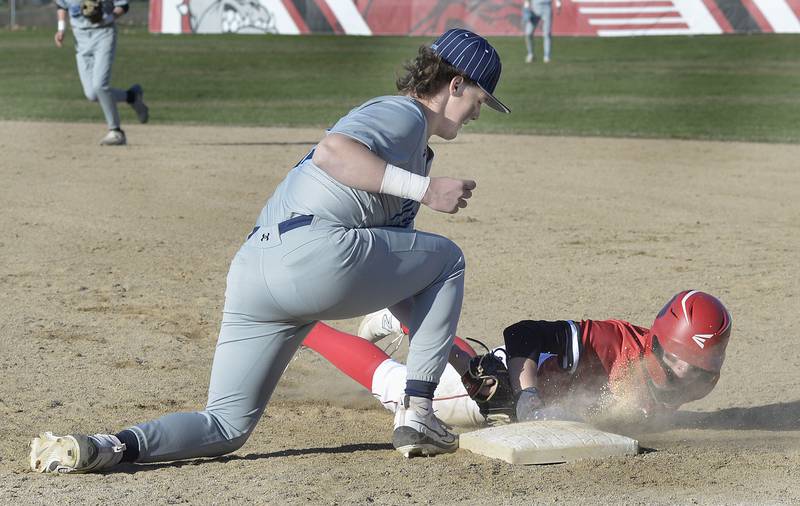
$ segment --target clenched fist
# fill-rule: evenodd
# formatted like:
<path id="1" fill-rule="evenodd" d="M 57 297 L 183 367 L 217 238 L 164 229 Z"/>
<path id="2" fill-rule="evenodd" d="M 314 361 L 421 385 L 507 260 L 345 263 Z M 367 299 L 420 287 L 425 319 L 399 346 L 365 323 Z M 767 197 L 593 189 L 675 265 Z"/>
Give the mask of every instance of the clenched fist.
<path id="1" fill-rule="evenodd" d="M 476 187 L 476 182 L 472 180 L 466 180 L 443 177 L 431 177 L 429 186 L 425 194 L 420 202 L 434 210 L 451 214 L 456 213 L 459 209 L 467 206 L 467 200 L 472 196 L 472 192 Z"/>

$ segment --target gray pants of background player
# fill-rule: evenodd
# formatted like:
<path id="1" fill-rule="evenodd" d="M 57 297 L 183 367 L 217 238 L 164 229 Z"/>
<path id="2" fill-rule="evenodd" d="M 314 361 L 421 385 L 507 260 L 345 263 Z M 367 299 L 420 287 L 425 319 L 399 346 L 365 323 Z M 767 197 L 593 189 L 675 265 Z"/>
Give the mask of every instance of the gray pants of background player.
<path id="1" fill-rule="evenodd" d="M 104 114 L 109 130 L 120 128 L 120 121 L 116 103 L 126 101 L 127 95 L 125 90 L 117 89 L 110 86 L 113 61 L 115 57 L 117 34 L 116 24 L 108 27 L 83 29 L 73 29 L 75 41 L 77 66 L 84 93 L 88 100 L 99 102 Z"/>
<path id="2" fill-rule="evenodd" d="M 544 60 L 549 60 L 551 55 L 551 47 L 552 17 L 553 17 L 551 0 L 531 0 L 531 10 L 523 9 L 524 35 L 528 55 L 533 57 L 534 51 L 533 35 L 536 28 L 540 21 L 542 21 L 543 49 Z"/>
<path id="3" fill-rule="evenodd" d="M 173 414 L 131 428 L 139 440 L 140 452 L 138 462 L 152 462 L 221 455 L 239 449 L 254 429 L 289 361 L 317 320 L 351 318 L 388 306 L 400 321 L 408 325 L 412 337 L 407 361 L 408 379 L 439 383 L 455 335 L 463 296 L 464 262 L 461 250 L 450 240 L 433 234 L 397 228 L 349 229 L 316 217 L 311 225 L 295 229 L 278 236 L 277 226 L 261 227 L 240 249 L 233 260 L 228 274 L 223 319 L 212 367 L 207 404 L 205 411 Z"/>

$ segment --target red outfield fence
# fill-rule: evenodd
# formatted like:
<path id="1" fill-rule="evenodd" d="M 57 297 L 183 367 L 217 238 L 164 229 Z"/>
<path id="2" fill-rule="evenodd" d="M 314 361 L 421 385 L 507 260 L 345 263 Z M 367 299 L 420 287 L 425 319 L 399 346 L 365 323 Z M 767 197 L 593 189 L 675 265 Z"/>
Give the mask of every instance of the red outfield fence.
<path id="1" fill-rule="evenodd" d="M 521 35 L 521 0 L 150 0 L 149 31 L 156 33 L 246 33 L 384 35 L 422 35 L 435 36 L 452 27 L 466 27 L 484 35 Z M 800 0 L 562 0 L 562 7 L 554 16 L 554 34 L 565 36 L 612 36 L 675 35 L 736 33 L 800 33 Z"/>

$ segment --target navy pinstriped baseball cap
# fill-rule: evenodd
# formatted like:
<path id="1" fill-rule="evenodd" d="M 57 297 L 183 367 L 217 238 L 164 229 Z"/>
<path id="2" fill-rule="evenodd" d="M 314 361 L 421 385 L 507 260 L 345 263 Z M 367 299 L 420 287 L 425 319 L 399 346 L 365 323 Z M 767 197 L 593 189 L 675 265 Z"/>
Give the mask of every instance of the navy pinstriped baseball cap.
<path id="1" fill-rule="evenodd" d="M 489 95 L 488 105 L 499 112 L 510 113 L 510 109 L 497 99 L 493 94 L 501 73 L 501 63 L 499 55 L 486 39 L 466 29 L 450 29 L 442 35 L 431 45 L 431 49 L 443 59 L 461 71 Z"/>

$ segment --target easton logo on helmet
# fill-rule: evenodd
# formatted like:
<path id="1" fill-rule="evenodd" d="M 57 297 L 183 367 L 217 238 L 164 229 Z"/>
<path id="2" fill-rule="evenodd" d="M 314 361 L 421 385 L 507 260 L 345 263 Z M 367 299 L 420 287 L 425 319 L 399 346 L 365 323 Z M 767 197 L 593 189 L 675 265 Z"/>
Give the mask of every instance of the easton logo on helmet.
<path id="1" fill-rule="evenodd" d="M 697 345 L 701 348 L 704 348 L 706 340 L 711 338 L 715 335 L 713 334 L 697 334 L 692 336 L 692 338 Z"/>

